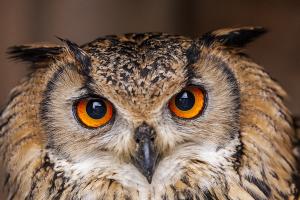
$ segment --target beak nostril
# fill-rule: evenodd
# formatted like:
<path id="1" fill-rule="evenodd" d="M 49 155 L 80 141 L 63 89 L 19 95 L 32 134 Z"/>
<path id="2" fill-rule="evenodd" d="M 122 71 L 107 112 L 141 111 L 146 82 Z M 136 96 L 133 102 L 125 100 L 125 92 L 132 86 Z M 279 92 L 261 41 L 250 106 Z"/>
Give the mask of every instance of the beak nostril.
<path id="1" fill-rule="evenodd" d="M 155 138 L 156 137 L 151 137 L 151 142 L 154 142 Z"/>
<path id="2" fill-rule="evenodd" d="M 140 139 L 138 138 L 135 139 L 135 140 L 138 145 L 140 143 Z"/>

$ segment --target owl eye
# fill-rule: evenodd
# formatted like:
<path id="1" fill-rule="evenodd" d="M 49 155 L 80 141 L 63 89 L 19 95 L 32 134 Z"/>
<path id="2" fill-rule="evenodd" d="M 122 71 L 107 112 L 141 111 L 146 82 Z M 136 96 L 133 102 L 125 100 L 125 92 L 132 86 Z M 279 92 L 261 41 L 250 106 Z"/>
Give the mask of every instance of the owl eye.
<path id="1" fill-rule="evenodd" d="M 113 114 L 113 108 L 112 103 L 111 103 L 107 100 L 100 98 L 94 98 L 90 99 L 89 98 L 85 99 L 81 99 L 76 105 L 76 113 L 77 117 L 81 123 L 88 127 L 95 128 L 97 128 L 104 125 L 109 122 L 112 118 Z"/>
<path id="2" fill-rule="evenodd" d="M 173 114 L 180 118 L 189 119 L 193 118 L 199 115 L 202 111 L 204 107 L 205 99 L 204 93 L 203 90 L 198 87 L 194 86 L 190 86 L 185 88 L 180 92 L 174 96 L 172 98 L 169 103 L 169 108 Z"/>

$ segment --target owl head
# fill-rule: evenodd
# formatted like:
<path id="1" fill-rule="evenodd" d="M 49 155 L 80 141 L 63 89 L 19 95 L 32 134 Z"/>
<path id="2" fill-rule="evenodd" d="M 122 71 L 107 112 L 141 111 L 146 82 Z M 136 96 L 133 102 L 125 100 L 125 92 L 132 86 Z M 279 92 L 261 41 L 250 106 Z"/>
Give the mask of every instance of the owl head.
<path id="1" fill-rule="evenodd" d="M 241 97 L 239 85 L 242 81 L 236 68 L 239 58 L 247 59 L 239 49 L 251 40 L 265 32 L 262 28 L 245 27 L 236 29 L 224 29 L 207 33 L 203 37 L 194 39 L 186 37 L 155 33 L 137 34 L 129 34 L 99 38 L 82 46 L 63 39 L 64 45 L 40 45 L 16 47 L 10 50 L 14 56 L 34 63 L 35 69 L 41 76 L 41 85 L 33 86 L 42 88 L 37 114 L 41 126 L 44 148 L 51 160 L 55 161 L 55 167 L 82 179 L 89 177 L 114 180 L 127 187 L 146 187 L 159 184 L 168 185 L 180 180 L 190 179 L 196 182 L 201 179 L 203 187 L 211 181 L 213 171 L 223 171 L 239 167 L 239 155 L 242 144 L 240 138 Z"/>

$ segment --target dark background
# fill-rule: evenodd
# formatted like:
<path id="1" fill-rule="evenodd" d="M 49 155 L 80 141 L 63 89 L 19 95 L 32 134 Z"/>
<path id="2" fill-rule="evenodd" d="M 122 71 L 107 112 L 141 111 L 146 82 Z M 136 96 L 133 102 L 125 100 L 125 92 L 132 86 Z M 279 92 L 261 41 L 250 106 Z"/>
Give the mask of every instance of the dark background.
<path id="1" fill-rule="evenodd" d="M 217 28 L 250 25 L 264 26 L 271 32 L 249 45 L 247 51 L 256 62 L 264 66 L 271 76 L 280 82 L 287 91 L 290 97 L 286 103 L 294 113 L 300 114 L 300 90 L 298 81 L 300 77 L 300 0 L 225 0 L 221 1 L 215 0 L 147 0 L 54 0 L 50 1 L 42 0 L 29 0 L 23 1 L 11 0 L 5 2 L 1 0 L 0 7 L 0 93 L 0 106 L 6 101 L 9 92 L 20 80 L 26 72 L 26 63 L 16 63 L 9 59 L 6 53 L 7 47 L 18 44 L 46 41 L 54 43 L 61 43 L 53 36 L 59 36 L 82 44 L 104 35 L 131 32 L 145 32 L 154 31 L 188 35 L 189 36 L 201 36 L 203 33 Z"/>

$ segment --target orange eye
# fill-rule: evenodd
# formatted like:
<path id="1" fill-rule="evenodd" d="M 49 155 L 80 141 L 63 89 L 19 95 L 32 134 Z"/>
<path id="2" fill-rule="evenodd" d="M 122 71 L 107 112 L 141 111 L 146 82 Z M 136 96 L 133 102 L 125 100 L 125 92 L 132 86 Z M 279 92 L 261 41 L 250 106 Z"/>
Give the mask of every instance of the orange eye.
<path id="1" fill-rule="evenodd" d="M 113 107 L 111 103 L 107 100 L 99 98 L 95 99 L 84 99 L 80 100 L 76 106 L 76 113 L 78 118 L 82 123 L 88 127 L 95 128 L 97 128 L 104 125 L 111 120 L 111 119 L 113 115 Z"/>
<path id="2" fill-rule="evenodd" d="M 201 113 L 204 107 L 204 103 L 205 99 L 203 89 L 202 91 L 199 87 L 193 86 L 189 86 L 181 91 L 181 92 L 177 94 L 173 97 L 172 98 L 169 103 L 169 109 L 177 116 L 181 118 L 188 119 L 194 118 L 195 117 Z"/>

